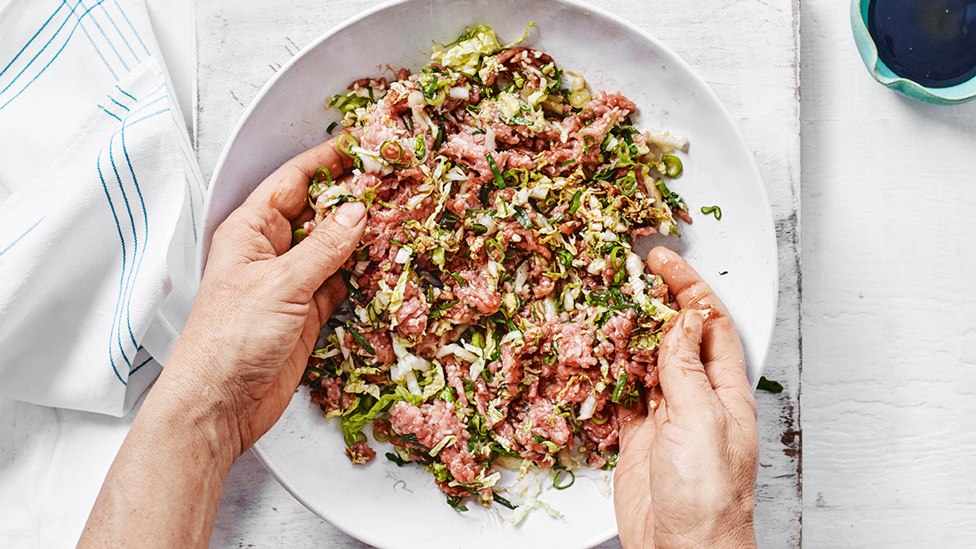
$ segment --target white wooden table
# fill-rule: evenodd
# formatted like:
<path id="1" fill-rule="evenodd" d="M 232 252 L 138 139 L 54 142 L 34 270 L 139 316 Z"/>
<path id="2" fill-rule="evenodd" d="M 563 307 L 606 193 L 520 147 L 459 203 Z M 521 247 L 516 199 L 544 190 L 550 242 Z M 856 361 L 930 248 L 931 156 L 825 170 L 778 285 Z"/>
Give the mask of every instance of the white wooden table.
<path id="1" fill-rule="evenodd" d="M 759 394 L 763 450 L 756 518 L 762 548 L 799 547 L 801 511 L 803 548 L 971 548 L 976 538 L 976 394 L 976 343 L 971 306 L 976 301 L 973 199 L 976 182 L 976 103 L 953 107 L 932 107 L 907 100 L 874 83 L 862 67 L 851 38 L 847 0 L 804 0 L 802 7 L 780 0 L 600 2 L 650 31 L 690 63 L 724 101 L 757 156 L 776 213 L 783 275 L 778 325 L 766 372 L 787 387 L 782 395 Z M 323 2 L 308 12 L 300 0 L 272 10 L 262 1 L 221 5 L 215 0 L 196 0 L 201 57 L 198 69 L 189 53 L 190 0 L 149 0 L 153 22 L 185 108 L 190 106 L 198 83 L 202 110 L 195 114 L 202 167 L 208 172 L 237 118 L 265 80 L 304 43 L 373 2 Z M 0 547 L 55 548 L 74 546 L 106 471 L 132 421 L 39 407 L 0 398 Z M 301 507 L 248 454 L 233 467 L 218 517 L 213 547 L 363 547 Z M 214 50 L 218 40 L 235 44 L 253 41 L 257 47 L 251 59 L 238 60 L 240 81 L 207 81 L 205 67 L 221 63 Z M 797 129 L 798 39 L 802 49 L 802 149 Z M 802 255 L 799 232 L 800 156 L 802 160 Z M 800 401 L 803 407 L 802 497 L 800 479 Z M 802 257 L 802 308 L 798 305 Z M 802 399 L 799 380 L 802 332 Z"/>
<path id="2" fill-rule="evenodd" d="M 756 505 L 759 536 L 764 547 L 798 547 L 800 542 L 800 491 L 799 366 L 800 347 L 799 250 L 799 194 L 800 160 L 798 4 L 783 1 L 730 3 L 723 0 L 708 0 L 692 3 L 675 0 L 600 0 L 591 3 L 630 20 L 667 44 L 705 79 L 727 107 L 756 156 L 773 208 L 779 246 L 781 287 L 776 330 L 765 374 L 787 387 L 780 395 L 759 392 L 762 453 Z M 196 0 L 198 59 L 195 140 L 202 171 L 207 178 L 233 128 L 263 84 L 304 45 L 347 18 L 380 2 L 376 1 L 294 0 L 286 10 L 273 0 L 253 0 L 243 5 L 214 0 Z M 214 538 L 214 546 L 273 543 L 312 548 L 323 541 L 337 547 L 356 547 L 360 544 L 317 518 L 289 497 L 249 454 L 237 466 L 225 492 Z M 603 547 L 620 546 L 616 539 Z"/>

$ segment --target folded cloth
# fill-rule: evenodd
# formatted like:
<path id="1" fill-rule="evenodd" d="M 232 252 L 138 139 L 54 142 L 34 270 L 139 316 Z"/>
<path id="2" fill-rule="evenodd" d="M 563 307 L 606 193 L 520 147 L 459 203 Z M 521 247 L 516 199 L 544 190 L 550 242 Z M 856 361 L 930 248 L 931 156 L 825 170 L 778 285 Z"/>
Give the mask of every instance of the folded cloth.
<path id="1" fill-rule="evenodd" d="M 142 0 L 11 0 L 0 9 L 0 345 L 0 394 L 32 403 L 118 415 L 124 414 L 158 374 L 184 324 L 196 289 L 196 242 L 202 223 L 204 185 Z"/>

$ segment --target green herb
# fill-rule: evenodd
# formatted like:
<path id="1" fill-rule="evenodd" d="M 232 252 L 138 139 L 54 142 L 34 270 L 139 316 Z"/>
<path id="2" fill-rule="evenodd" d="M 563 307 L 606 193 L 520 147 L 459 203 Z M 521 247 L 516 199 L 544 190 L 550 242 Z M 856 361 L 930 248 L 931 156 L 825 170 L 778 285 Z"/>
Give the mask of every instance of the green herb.
<path id="1" fill-rule="evenodd" d="M 568 215 L 575 215 L 580 206 L 582 190 L 577 190 L 572 197 L 568 211 Z"/>
<path id="2" fill-rule="evenodd" d="M 771 393 L 778 394 L 782 392 L 784 388 L 781 384 L 775 381 L 769 380 L 762 375 L 757 385 L 757 389 L 766 391 Z"/>
<path id="3" fill-rule="evenodd" d="M 372 345 L 367 341 L 361 333 L 352 326 L 348 326 L 348 330 L 356 342 L 365 350 L 370 354 L 375 356 L 376 352 Z"/>
<path id="4" fill-rule="evenodd" d="M 574 259 L 573 254 L 564 248 L 561 248 L 556 251 L 556 254 L 562 265 L 568 269 L 572 267 L 572 263 Z"/>
<path id="5" fill-rule="evenodd" d="M 415 445 L 426 452 L 430 452 L 432 450 L 418 442 L 417 435 L 413 433 L 409 433 L 401 435 L 394 433 L 392 436 L 400 441 Z"/>
<path id="6" fill-rule="evenodd" d="M 510 509 L 515 509 L 515 506 L 506 499 L 502 497 L 496 493 L 493 493 L 493 500 L 503 506 Z"/>
<path id="7" fill-rule="evenodd" d="M 728 271 L 722 271 L 718 273 L 720 276 L 724 276 L 724 275 L 728 274 Z"/>
<path id="8" fill-rule="evenodd" d="M 506 189 L 506 184 L 504 179 L 498 168 L 496 163 L 491 153 L 486 153 L 485 155 L 491 169 L 496 187 L 500 189 Z"/>
<path id="9" fill-rule="evenodd" d="M 329 125 L 327 129 L 327 133 L 331 135 L 333 133 L 332 132 L 338 124 L 339 123 L 334 121 Z"/>
<path id="10" fill-rule="evenodd" d="M 617 180 L 617 185 L 623 195 L 628 197 L 633 195 L 636 191 L 638 187 L 638 182 L 634 170 L 630 170 L 625 176 Z"/>
<path id="11" fill-rule="evenodd" d="M 515 212 L 515 218 L 521 226 L 522 226 L 526 229 L 533 229 L 534 227 L 531 218 L 526 210 L 520 206 L 514 204 L 513 208 Z"/>
<path id="12" fill-rule="evenodd" d="M 409 462 L 403 459 L 397 454 L 392 452 L 389 452 L 384 455 L 390 460 L 395 463 L 400 467 L 408 464 Z"/>
<path id="13" fill-rule="evenodd" d="M 460 512 L 464 512 L 468 510 L 466 506 L 462 505 L 462 498 L 455 496 L 446 496 L 447 502 L 451 507 Z"/>

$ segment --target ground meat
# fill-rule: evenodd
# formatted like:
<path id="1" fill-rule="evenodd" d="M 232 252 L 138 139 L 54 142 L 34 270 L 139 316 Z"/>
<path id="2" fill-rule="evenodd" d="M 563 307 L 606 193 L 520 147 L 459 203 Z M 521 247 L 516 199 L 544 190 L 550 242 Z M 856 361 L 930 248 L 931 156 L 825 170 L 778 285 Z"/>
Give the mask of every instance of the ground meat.
<path id="1" fill-rule="evenodd" d="M 563 368 L 567 367 L 584 369 L 597 364 L 597 360 L 593 355 L 593 338 L 591 334 L 585 333 L 577 323 L 569 322 L 558 326 L 561 337 L 558 341 L 557 364 L 560 368 L 559 372 L 560 378 L 567 379 L 572 372 Z"/>
<path id="2" fill-rule="evenodd" d="M 376 452 L 364 441 L 357 441 L 351 446 L 346 448 L 346 454 L 352 463 L 357 464 L 364 464 L 370 461 L 376 456 Z"/>
<path id="3" fill-rule="evenodd" d="M 467 284 L 453 291 L 460 305 L 473 308 L 483 315 L 488 315 L 497 312 L 501 303 L 500 296 L 489 286 L 486 273 L 472 270 L 460 272 L 460 276 Z"/>
<path id="4" fill-rule="evenodd" d="M 649 298 L 658 308 L 674 302 L 661 278 L 645 273 L 643 286 L 632 279 L 634 238 L 654 234 L 661 225 L 688 218 L 687 212 L 660 207 L 659 191 L 635 165 L 651 166 L 653 177 L 668 178 L 652 169 L 670 149 L 630 123 L 637 106 L 617 92 L 565 93 L 550 56 L 522 45 L 482 58 L 478 77 L 434 63 L 416 74 L 400 70 L 397 81 L 367 78 L 354 82 L 342 123 L 354 137 L 355 173 L 320 186 L 342 185 L 369 206 L 364 238 L 342 269 L 354 308 L 342 342 L 326 332 L 327 344 L 305 375 L 314 399 L 330 415 L 365 413 L 379 394 L 389 407 L 375 410 L 374 433 L 389 436 L 401 459 L 419 462 L 435 474 L 440 491 L 458 499 L 476 492 L 483 502 L 492 501 L 492 488 L 484 483 L 498 454 L 518 455 L 542 467 L 555 466 L 560 450 L 582 444 L 590 466 L 601 468 L 618 445 L 617 406 L 630 404 L 641 391 L 658 383 L 656 346 L 663 326 L 644 309 Z M 337 189 L 323 188 L 309 231 L 338 207 Z M 372 457 L 369 446 L 356 444 L 349 448 L 350 459 L 365 461 Z M 363 106 L 368 88 L 376 98 Z"/>

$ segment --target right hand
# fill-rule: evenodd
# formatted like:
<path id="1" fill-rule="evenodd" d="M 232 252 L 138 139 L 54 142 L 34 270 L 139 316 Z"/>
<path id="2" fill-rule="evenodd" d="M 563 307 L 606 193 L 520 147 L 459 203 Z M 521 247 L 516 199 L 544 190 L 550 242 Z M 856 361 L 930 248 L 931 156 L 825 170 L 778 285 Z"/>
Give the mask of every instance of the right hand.
<path id="1" fill-rule="evenodd" d="M 624 548 L 756 548 L 753 520 L 754 491 L 759 452 L 756 403 L 747 377 L 741 341 L 725 306 L 687 262 L 669 250 L 659 247 L 650 252 L 647 262 L 651 272 L 661 274 L 683 311 L 661 341 L 658 363 L 660 386 L 648 392 L 646 415 L 643 410 L 622 411 L 620 457 L 615 471 L 614 498 L 620 539 Z"/>

